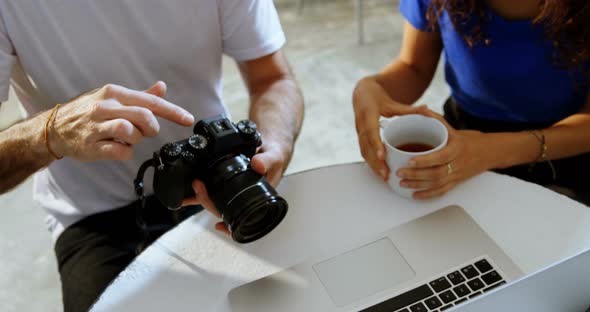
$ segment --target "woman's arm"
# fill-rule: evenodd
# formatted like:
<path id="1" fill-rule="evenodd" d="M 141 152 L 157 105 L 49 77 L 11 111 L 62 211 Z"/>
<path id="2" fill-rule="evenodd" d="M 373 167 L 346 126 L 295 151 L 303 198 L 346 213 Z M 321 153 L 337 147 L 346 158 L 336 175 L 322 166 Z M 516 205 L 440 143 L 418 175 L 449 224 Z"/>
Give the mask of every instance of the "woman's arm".
<path id="1" fill-rule="evenodd" d="M 421 109 L 408 106 L 417 100 L 424 92 L 432 80 L 442 51 L 442 41 L 439 32 L 426 32 L 420 31 L 407 22 L 404 26 L 404 36 L 399 57 L 378 74 L 364 78 L 358 82 L 353 94 L 353 103 L 356 127 L 362 155 L 374 172 L 387 181 L 389 170 L 385 162 L 385 150 L 379 135 L 379 120 L 380 116 L 388 117 L 419 112 Z"/>
<path id="2" fill-rule="evenodd" d="M 434 76 L 440 57 L 442 50 L 442 40 L 439 32 L 427 32 L 421 31 L 415 28 L 409 23 L 405 21 L 404 28 L 403 39 L 400 53 L 397 59 L 383 69 L 379 74 L 372 76 L 387 93 L 392 100 L 404 104 L 411 105 L 419 99 L 428 87 Z"/>
<path id="3" fill-rule="evenodd" d="M 590 152 L 590 94 L 589 92 L 584 108 L 578 113 L 564 119 L 549 128 L 543 130 L 546 139 L 547 151 L 547 159 L 559 159 L 574 156 L 583 153 Z M 539 153 L 538 143 L 533 150 L 529 152 L 516 144 L 512 143 L 512 157 L 507 160 L 507 163 L 499 164 L 499 167 L 507 167 L 530 162 L 530 158 L 527 154 L 535 154 L 535 160 Z"/>

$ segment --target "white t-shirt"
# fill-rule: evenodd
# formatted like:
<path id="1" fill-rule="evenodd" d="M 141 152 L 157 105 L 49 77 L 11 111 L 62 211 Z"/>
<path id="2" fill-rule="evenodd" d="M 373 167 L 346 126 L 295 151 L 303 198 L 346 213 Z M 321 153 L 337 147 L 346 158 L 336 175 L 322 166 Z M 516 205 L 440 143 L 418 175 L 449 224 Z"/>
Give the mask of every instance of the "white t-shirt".
<path id="1" fill-rule="evenodd" d="M 221 99 L 221 61 L 224 53 L 239 61 L 255 59 L 276 51 L 284 45 L 285 38 L 272 0 L 13 0 L 0 0 L 0 101 L 6 101 L 11 83 L 25 108 L 31 115 L 49 109 L 57 103 L 63 103 L 86 91 L 111 83 L 143 91 L 159 79 L 165 81 L 169 87 L 166 99 L 189 110 L 198 120 L 226 112 Z M 34 197 L 49 214 L 48 223 L 55 240 L 70 225 L 86 216 L 124 206 L 136 200 L 133 187 L 133 180 L 141 163 L 165 143 L 185 138 L 190 135 L 192 130 L 160 119 L 161 130 L 157 138 L 145 139 L 134 148 L 134 159 L 126 162 L 106 161 L 86 163 L 66 158 L 52 163 L 48 168 L 35 175 Z M 146 185 L 151 185 L 151 175 L 146 180 Z"/>

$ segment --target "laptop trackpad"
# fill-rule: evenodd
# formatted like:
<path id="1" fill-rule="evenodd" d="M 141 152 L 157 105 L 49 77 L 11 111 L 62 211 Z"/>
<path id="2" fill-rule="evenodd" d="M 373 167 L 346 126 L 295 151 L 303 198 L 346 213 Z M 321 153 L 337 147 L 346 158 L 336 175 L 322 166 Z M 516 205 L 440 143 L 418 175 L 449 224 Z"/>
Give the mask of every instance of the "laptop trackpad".
<path id="1" fill-rule="evenodd" d="M 414 277 L 415 273 L 389 238 L 383 238 L 379 240 L 313 265 L 313 268 L 332 299 L 337 306 L 343 306 L 401 283 L 408 281 Z"/>

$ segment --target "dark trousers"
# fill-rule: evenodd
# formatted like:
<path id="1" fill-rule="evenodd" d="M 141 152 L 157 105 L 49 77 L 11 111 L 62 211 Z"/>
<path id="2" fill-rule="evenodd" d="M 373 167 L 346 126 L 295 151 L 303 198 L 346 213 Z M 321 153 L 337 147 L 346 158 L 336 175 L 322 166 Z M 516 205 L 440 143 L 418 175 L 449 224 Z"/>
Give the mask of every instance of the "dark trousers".
<path id="1" fill-rule="evenodd" d="M 147 246 L 164 233 L 172 228 L 183 220 L 203 209 L 196 206 L 188 207 L 173 212 L 164 207 L 154 197 L 148 197 L 145 206 L 141 211 L 143 219 L 147 225 L 146 230 L 142 231 L 138 225 L 136 217 L 136 209 L 139 202 L 132 203 L 128 206 L 90 216 L 68 227 L 60 236 L 55 245 L 55 249 L 62 286 L 63 303 L 65 312 L 87 311 L 109 284 L 138 254 L 138 247 Z"/>
<path id="2" fill-rule="evenodd" d="M 590 206 L 590 152 L 573 157 L 552 161 L 556 174 L 554 178 L 551 168 L 547 162 L 537 163 L 532 166 L 528 164 L 516 166 L 504 169 L 495 170 L 496 172 L 508 175 L 530 182 L 545 186 L 557 186 L 568 190 L 572 193 L 571 197 L 576 200 Z M 552 123 L 516 123 L 488 120 L 471 115 L 465 111 L 451 98 L 444 104 L 444 116 L 447 121 L 453 128 L 461 130 L 465 129 L 482 131 L 483 132 L 513 132 L 529 130 L 536 130 L 549 127 Z"/>

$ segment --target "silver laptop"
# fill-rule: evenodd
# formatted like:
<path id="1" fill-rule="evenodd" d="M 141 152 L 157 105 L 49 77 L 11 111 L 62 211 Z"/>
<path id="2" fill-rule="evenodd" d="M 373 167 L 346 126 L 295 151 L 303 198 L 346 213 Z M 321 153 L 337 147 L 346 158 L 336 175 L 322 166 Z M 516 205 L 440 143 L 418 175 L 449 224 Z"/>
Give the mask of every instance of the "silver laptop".
<path id="1" fill-rule="evenodd" d="M 554 265 L 546 269 L 499 288 L 490 293 L 475 300 L 456 307 L 452 312 L 482 312 L 515 311 L 554 312 L 590 312 L 590 250 Z"/>
<path id="2" fill-rule="evenodd" d="M 229 301 L 234 312 L 368 311 L 409 312 L 443 311 L 475 298 L 507 282 L 520 278 L 524 274 L 500 248 L 460 206 L 449 206 L 433 213 L 393 228 L 369 240 L 364 244 L 350 247 L 339 253 L 310 260 L 275 274 L 236 288 L 229 293 Z"/>

